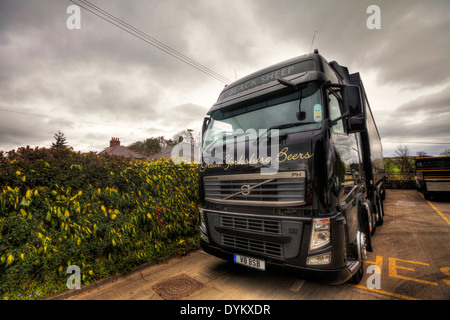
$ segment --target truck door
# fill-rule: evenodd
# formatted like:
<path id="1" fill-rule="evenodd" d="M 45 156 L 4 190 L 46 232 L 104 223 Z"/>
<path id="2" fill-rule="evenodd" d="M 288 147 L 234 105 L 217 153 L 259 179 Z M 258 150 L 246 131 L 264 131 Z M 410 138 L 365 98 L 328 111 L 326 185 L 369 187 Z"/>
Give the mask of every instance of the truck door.
<path id="1" fill-rule="evenodd" d="M 330 183 L 332 192 L 336 198 L 337 203 L 340 207 L 347 222 L 347 228 L 346 233 L 348 243 L 352 242 L 356 237 L 357 225 L 357 214 L 356 197 L 359 191 L 359 181 L 361 181 L 361 165 L 358 146 L 356 137 L 354 133 L 347 134 L 345 129 L 343 120 L 340 120 L 330 128 L 330 146 L 332 154 L 332 161 L 330 176 Z M 327 93 L 328 97 L 329 117 L 332 121 L 342 115 L 343 111 L 341 97 L 338 91 L 330 90 Z"/>

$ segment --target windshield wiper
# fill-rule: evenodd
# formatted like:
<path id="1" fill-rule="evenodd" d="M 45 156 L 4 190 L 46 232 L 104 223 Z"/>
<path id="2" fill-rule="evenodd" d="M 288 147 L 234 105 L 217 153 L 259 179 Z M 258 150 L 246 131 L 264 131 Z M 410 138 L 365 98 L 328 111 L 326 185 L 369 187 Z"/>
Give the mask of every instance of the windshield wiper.
<path id="1" fill-rule="evenodd" d="M 269 137 L 270 137 L 270 133 L 275 129 L 283 129 L 288 128 L 305 125 L 318 123 L 316 122 L 298 122 L 294 123 L 291 123 L 273 126 L 271 127 L 257 138 L 256 141 L 256 143 L 258 143 L 261 137 L 267 134 L 268 136 Z"/>
<path id="2" fill-rule="evenodd" d="M 297 119 L 297 120 L 301 120 L 300 121 L 305 119 L 306 115 L 304 112 L 303 113 L 301 108 L 302 100 L 302 90 L 301 88 L 298 92 L 299 100 L 298 108 L 299 110 L 297 114 L 296 113 Z M 278 78 L 277 81 L 280 83 L 297 91 L 299 87 L 294 83 L 288 80 L 282 78 Z"/>
<path id="3" fill-rule="evenodd" d="M 309 124 L 313 124 L 318 123 L 313 121 L 314 122 L 300 122 L 285 124 L 274 126 L 270 127 L 267 131 L 270 131 L 274 129 L 283 129 L 288 128 L 305 125 Z"/>

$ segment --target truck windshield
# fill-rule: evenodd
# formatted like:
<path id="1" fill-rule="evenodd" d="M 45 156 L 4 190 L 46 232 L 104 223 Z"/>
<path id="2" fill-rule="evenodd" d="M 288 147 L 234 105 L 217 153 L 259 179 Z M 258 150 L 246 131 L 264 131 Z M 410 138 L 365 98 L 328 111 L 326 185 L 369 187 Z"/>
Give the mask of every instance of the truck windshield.
<path id="1" fill-rule="evenodd" d="M 311 82 L 296 92 L 287 94 L 253 104 L 246 105 L 230 110 L 218 110 L 213 113 L 205 137 L 203 147 L 206 148 L 212 144 L 216 145 L 229 138 L 236 138 L 238 141 L 240 136 L 244 139 L 245 134 L 240 134 L 236 132 L 244 132 L 250 129 L 254 129 L 258 135 L 262 129 L 279 129 L 280 134 L 307 130 L 318 129 L 322 126 L 323 120 L 323 110 L 320 91 L 320 84 L 316 82 Z"/>

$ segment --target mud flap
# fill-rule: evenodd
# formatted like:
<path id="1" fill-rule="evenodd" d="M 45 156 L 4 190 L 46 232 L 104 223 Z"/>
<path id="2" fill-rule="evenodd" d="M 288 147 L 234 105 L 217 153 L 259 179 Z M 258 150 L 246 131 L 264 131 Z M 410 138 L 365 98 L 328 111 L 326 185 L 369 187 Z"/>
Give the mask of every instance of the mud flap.
<path id="1" fill-rule="evenodd" d="M 359 211 L 358 215 L 358 219 L 360 219 L 363 229 L 364 230 L 360 230 L 365 233 L 366 239 L 366 243 L 367 245 L 366 250 L 369 252 L 373 252 L 371 240 L 371 234 L 370 225 L 371 217 L 373 217 L 372 211 L 372 207 L 370 201 L 367 200 L 359 202 L 363 205 L 363 209 Z"/>

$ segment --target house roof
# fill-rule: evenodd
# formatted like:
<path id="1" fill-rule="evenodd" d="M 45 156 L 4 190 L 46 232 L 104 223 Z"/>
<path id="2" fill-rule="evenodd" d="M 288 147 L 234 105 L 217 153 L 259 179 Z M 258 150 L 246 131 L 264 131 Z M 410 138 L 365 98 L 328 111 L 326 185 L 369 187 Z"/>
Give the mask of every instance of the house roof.
<path id="1" fill-rule="evenodd" d="M 131 150 L 127 148 L 120 145 L 120 140 L 117 138 L 113 138 L 110 142 L 110 146 L 99 153 L 100 154 L 105 154 L 118 156 L 122 156 L 128 158 L 143 159 L 147 159 L 147 157 L 137 152 Z"/>
<path id="2" fill-rule="evenodd" d="M 109 147 L 99 153 L 100 154 L 106 154 L 110 155 L 123 156 L 128 158 L 145 159 L 148 157 L 133 151 L 125 147 L 121 146 L 112 146 L 114 147 Z"/>

